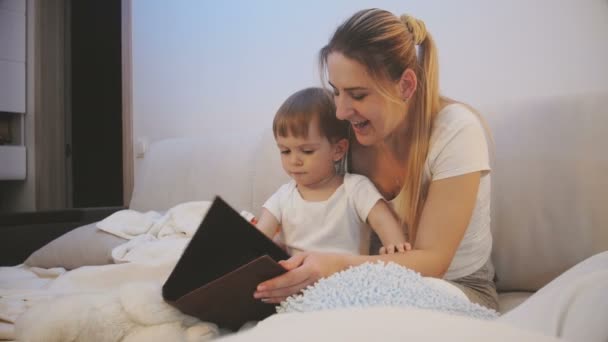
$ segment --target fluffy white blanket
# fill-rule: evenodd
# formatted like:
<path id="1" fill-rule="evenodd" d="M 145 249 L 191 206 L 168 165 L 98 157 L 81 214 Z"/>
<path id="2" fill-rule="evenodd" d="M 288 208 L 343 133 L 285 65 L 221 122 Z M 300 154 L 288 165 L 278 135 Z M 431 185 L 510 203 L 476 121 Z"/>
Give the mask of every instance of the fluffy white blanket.
<path id="1" fill-rule="evenodd" d="M 54 277 L 43 279 L 34 273 L 35 269 L 22 266 L 9 268 L 0 268 L 0 278 L 7 276 L 0 291 L 0 321 L 5 321 L 0 335 L 2 339 L 16 339 L 20 341 L 52 341 L 51 337 L 56 336 L 58 341 L 113 341 L 115 329 L 125 336 L 132 334 L 145 334 L 150 330 L 141 330 L 137 322 L 145 322 L 135 316 L 128 314 L 127 308 L 131 306 L 124 298 L 128 298 L 125 293 L 140 295 L 132 298 L 135 303 L 149 303 L 148 309 L 156 306 L 156 311 L 166 313 L 163 321 L 159 321 L 157 334 L 180 330 L 185 334 L 192 325 L 190 321 L 184 321 L 181 316 L 169 317 L 174 312 L 165 308 L 158 290 L 152 291 L 149 287 L 135 291 L 130 287 L 139 284 L 162 284 L 171 272 L 180 254 L 180 248 L 185 245 L 186 239 L 143 241 L 127 255 L 131 261 L 119 264 L 81 267 L 68 272 L 62 269 L 56 269 Z M 172 252 L 154 253 L 172 245 Z M 104 324 L 113 324 L 103 329 Z M 193 328 L 189 334 L 200 328 Z M 154 328 L 148 323 L 148 328 Z"/>
<path id="2" fill-rule="evenodd" d="M 305 312 L 343 308 L 360 308 L 384 306 L 411 307 L 441 311 L 471 317 L 490 320 L 498 318 L 498 313 L 482 306 L 471 302 L 458 288 L 443 280 L 427 277 L 423 277 L 415 271 L 391 262 L 387 263 L 377 262 L 367 263 L 336 273 L 329 277 L 321 280 L 305 289 L 302 294 L 289 297 L 277 310 L 282 313 L 297 312 Z"/>
<path id="3" fill-rule="evenodd" d="M 162 300 L 160 284 L 148 282 L 149 283 L 129 283 L 116 290 L 105 293 L 94 293 L 62 296 L 40 303 L 27 311 L 17 321 L 15 327 L 17 340 L 30 342 L 91 341 L 109 342 L 120 341 L 130 342 L 143 341 L 183 341 L 192 342 L 205 341 L 218 336 L 219 330 L 215 324 L 201 322 L 195 318 L 183 314 Z"/>

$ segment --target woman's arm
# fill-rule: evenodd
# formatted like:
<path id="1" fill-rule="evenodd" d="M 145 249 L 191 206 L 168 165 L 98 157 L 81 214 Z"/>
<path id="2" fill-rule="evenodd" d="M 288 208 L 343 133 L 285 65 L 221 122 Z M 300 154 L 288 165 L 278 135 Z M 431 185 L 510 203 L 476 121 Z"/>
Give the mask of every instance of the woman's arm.
<path id="1" fill-rule="evenodd" d="M 481 175 L 480 171 L 435 181 L 430 184 L 428 195 L 422 213 L 413 250 L 406 253 L 402 253 L 374 256 L 310 253 L 302 253 L 280 263 L 288 270 L 287 274 L 262 282 L 253 296 L 270 303 L 278 303 L 288 296 L 296 293 L 320 279 L 351 266 L 359 265 L 366 262 L 385 261 L 391 261 L 417 271 L 425 276 L 442 277 L 448 268 L 468 226 L 475 204 Z"/>
<path id="2" fill-rule="evenodd" d="M 255 226 L 269 238 L 269 239 L 273 239 L 278 229 L 280 223 L 278 221 L 266 208 L 262 208 L 262 211 L 259 219 Z"/>
<path id="3" fill-rule="evenodd" d="M 442 277 L 448 269 L 468 227 L 476 202 L 481 175 L 481 171 L 431 182 L 427 198 L 422 213 L 414 245 L 416 250 L 425 251 L 433 262 L 429 264 L 422 262 L 419 268 L 415 263 L 412 268 L 427 276 Z"/>
<path id="4" fill-rule="evenodd" d="M 395 252 L 395 248 L 399 252 L 404 252 L 411 249 L 411 245 L 407 242 L 405 234 L 399 222 L 392 212 L 387 203 L 381 198 L 372 208 L 369 213 L 367 220 L 369 224 L 379 237 L 383 245 L 381 249 L 381 254 Z"/>

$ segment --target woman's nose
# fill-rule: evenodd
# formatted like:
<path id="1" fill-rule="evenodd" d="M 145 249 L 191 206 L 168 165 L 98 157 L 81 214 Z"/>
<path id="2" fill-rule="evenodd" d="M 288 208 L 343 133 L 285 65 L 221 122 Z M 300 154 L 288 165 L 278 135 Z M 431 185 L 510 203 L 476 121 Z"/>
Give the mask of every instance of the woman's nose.
<path id="1" fill-rule="evenodd" d="M 341 120 L 347 120 L 350 116 L 352 112 L 352 109 L 349 103 L 343 98 L 345 97 L 336 97 L 336 117 Z"/>

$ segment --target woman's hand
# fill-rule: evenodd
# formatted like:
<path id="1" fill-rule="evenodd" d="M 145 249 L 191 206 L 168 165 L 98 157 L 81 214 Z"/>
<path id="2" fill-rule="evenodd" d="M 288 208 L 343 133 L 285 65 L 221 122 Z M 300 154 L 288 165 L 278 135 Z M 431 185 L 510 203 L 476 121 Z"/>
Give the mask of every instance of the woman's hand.
<path id="1" fill-rule="evenodd" d="M 303 252 L 292 256 L 289 260 L 279 262 L 288 272 L 282 275 L 261 283 L 254 294 L 254 298 L 259 299 L 267 303 L 279 303 L 284 300 L 289 296 L 299 292 L 308 286 L 313 284 L 320 279 L 328 276 L 343 269 L 348 265 L 347 260 L 347 255 L 321 253 Z"/>

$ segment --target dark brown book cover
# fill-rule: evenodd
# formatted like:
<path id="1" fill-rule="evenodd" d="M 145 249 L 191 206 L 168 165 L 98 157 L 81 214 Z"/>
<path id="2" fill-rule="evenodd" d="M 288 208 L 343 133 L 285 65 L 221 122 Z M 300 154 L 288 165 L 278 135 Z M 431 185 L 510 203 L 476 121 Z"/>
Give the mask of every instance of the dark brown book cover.
<path id="1" fill-rule="evenodd" d="M 253 294 L 257 285 L 263 281 L 286 272 L 276 261 L 288 259 L 288 254 L 268 238 L 219 197 L 216 197 L 201 223 L 163 287 L 163 298 L 184 313 L 206 321 L 216 323 L 219 327 L 234 330 L 239 329 L 245 322 L 264 319 L 275 312 L 275 305 L 266 304 L 254 299 Z"/>

